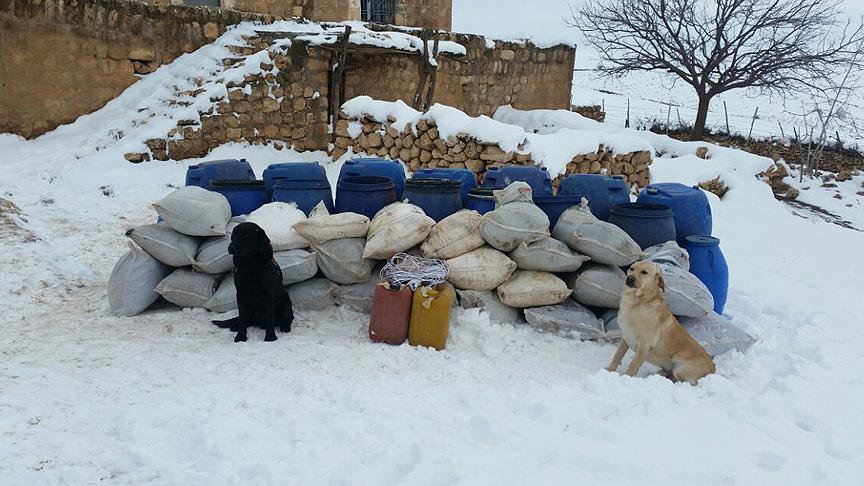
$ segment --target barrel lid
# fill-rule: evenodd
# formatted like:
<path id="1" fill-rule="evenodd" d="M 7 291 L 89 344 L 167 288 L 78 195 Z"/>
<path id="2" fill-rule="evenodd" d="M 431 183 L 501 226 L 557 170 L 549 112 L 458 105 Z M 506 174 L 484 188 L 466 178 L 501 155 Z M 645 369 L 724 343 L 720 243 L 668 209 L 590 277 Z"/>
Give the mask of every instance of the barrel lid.
<path id="1" fill-rule="evenodd" d="M 209 184 L 213 187 L 218 187 L 223 188 L 227 187 L 248 188 L 253 188 L 266 187 L 265 181 L 255 180 L 230 180 L 218 179 L 216 180 L 211 180 Z"/>
<path id="2" fill-rule="evenodd" d="M 715 246 L 719 245 L 719 239 L 715 237 L 706 235 L 692 235 L 686 237 L 685 240 L 687 244 L 695 246 Z"/>
<path id="3" fill-rule="evenodd" d="M 657 183 L 649 185 L 645 190 L 646 194 L 654 195 L 662 192 L 663 193 L 671 195 L 676 195 L 691 194 L 695 192 L 699 192 L 699 188 L 684 185 L 684 184 L 672 182 L 673 183 Z"/>
<path id="4" fill-rule="evenodd" d="M 610 213 L 617 215 L 624 216 L 648 218 L 663 218 L 673 216 L 674 212 L 670 206 L 660 204 L 638 203 L 631 203 L 629 202 L 616 204 L 610 209 Z"/>

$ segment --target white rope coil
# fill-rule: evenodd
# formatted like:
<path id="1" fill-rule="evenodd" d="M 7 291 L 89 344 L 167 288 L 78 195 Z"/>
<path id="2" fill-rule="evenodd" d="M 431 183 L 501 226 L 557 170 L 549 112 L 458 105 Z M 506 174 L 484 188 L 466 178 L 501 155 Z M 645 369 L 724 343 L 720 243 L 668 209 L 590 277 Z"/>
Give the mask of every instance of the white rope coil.
<path id="1" fill-rule="evenodd" d="M 418 257 L 402 253 L 398 253 L 388 260 L 380 272 L 381 279 L 386 280 L 391 284 L 407 285 L 414 290 L 421 285 L 433 286 L 442 283 L 446 280 L 448 273 L 443 260 Z"/>

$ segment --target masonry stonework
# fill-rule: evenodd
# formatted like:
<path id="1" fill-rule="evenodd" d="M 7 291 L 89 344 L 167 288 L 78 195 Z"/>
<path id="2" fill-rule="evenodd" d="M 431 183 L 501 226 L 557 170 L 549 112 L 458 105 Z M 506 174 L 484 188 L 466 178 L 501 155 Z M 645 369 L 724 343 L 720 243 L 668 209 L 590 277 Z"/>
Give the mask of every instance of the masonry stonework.
<path id="1" fill-rule="evenodd" d="M 0 50 L 0 132 L 13 132 L 28 137 L 34 137 L 101 107 L 137 80 L 137 76 L 151 72 L 161 65 L 216 39 L 230 25 L 247 20 L 272 21 L 274 17 L 220 9 L 208 9 L 146 4 L 120 0 L 0 0 L 0 35 L 2 39 Z"/>

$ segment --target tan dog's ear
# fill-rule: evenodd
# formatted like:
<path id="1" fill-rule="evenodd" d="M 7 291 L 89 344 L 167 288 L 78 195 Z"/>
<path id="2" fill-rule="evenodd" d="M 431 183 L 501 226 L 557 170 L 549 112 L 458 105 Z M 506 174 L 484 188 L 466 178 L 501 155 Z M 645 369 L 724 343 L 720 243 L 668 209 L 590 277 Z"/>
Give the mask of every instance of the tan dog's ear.
<path id="1" fill-rule="evenodd" d="M 666 289 L 665 285 L 665 281 L 661 273 L 658 271 L 657 275 L 656 273 L 658 287 L 659 287 L 664 293 Z"/>

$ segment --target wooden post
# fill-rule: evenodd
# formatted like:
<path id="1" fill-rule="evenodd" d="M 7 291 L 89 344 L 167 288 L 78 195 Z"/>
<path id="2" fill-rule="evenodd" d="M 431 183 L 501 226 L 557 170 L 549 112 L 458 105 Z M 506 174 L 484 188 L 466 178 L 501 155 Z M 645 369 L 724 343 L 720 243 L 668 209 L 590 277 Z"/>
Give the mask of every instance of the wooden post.
<path id="1" fill-rule="evenodd" d="M 671 109 L 672 105 L 671 101 L 668 103 L 666 127 L 666 133 L 668 134 L 669 132 L 671 120 Z"/>
<path id="2" fill-rule="evenodd" d="M 625 123 L 625 128 L 629 128 L 630 126 L 630 101 L 628 96 L 627 103 L 627 107 Z"/>
<path id="3" fill-rule="evenodd" d="M 755 121 L 758 117 L 758 115 L 759 107 L 757 106 L 756 108 L 753 116 L 748 134 L 747 140 L 748 142 L 751 140 L 752 132 L 755 122 Z"/>
<path id="4" fill-rule="evenodd" d="M 439 37 L 436 32 L 432 52 L 432 57 L 426 61 L 430 66 L 429 84 L 425 100 L 423 104 L 423 110 L 424 112 L 430 108 L 432 104 L 434 96 L 436 84 L 438 66 L 437 59 L 439 48 Z M 432 64 L 432 60 L 434 60 L 434 64 Z"/>
<path id="5" fill-rule="evenodd" d="M 427 84 L 427 80 L 429 73 L 428 50 L 428 40 L 430 36 L 430 32 L 424 29 L 420 34 L 422 46 L 418 54 L 419 58 L 418 71 L 418 77 L 419 79 L 412 106 L 417 110 L 421 110 L 424 99 L 424 92 Z"/>
<path id="6" fill-rule="evenodd" d="M 725 100 L 723 100 L 723 102 L 725 118 L 727 133 L 727 135 L 731 136 L 731 131 L 729 123 L 727 105 Z"/>
<path id="7" fill-rule="evenodd" d="M 785 139 L 785 135 L 784 130 L 782 126 L 782 123 L 778 121 L 779 128 L 781 132 L 781 138 L 784 139 Z"/>
<path id="8" fill-rule="evenodd" d="M 332 111 L 331 116 L 333 127 L 331 134 L 331 143 L 335 143 L 336 134 L 335 125 L 338 121 L 344 90 L 344 82 L 343 78 L 344 70 L 347 59 L 347 54 L 352 27 L 347 25 L 340 41 L 340 45 L 337 51 L 338 64 L 333 71 L 331 87 L 331 98 L 332 102 L 331 107 Z"/>

